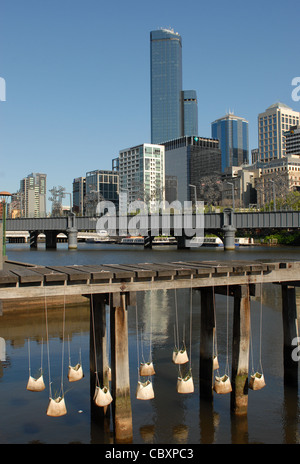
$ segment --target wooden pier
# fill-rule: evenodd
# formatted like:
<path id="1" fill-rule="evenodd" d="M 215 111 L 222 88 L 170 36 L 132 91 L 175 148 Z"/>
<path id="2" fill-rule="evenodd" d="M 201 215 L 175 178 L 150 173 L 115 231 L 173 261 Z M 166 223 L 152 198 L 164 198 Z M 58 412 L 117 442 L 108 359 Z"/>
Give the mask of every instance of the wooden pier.
<path id="1" fill-rule="evenodd" d="M 186 288 L 201 291 L 200 368 L 199 374 L 200 396 L 211 401 L 213 397 L 213 355 L 215 327 L 213 299 L 215 294 L 227 294 L 234 299 L 231 375 L 232 390 L 231 395 L 231 411 L 238 415 L 247 415 L 248 401 L 249 353 L 250 343 L 250 296 L 260 295 L 260 284 L 271 283 L 282 286 L 283 352 L 284 380 L 287 385 L 298 386 L 298 363 L 292 360 L 292 353 L 295 348 L 294 340 L 298 335 L 297 313 L 295 288 L 300 285 L 300 261 L 279 261 L 201 261 L 159 263 L 84 265 L 62 266 L 42 266 L 6 261 L 0 271 L 0 305 L 3 300 L 14 300 L 63 296 L 83 295 L 89 298 L 95 333 L 90 335 L 91 396 L 95 386 L 94 378 L 95 366 L 97 364 L 101 383 L 108 386 L 108 366 L 106 348 L 105 305 L 110 304 L 111 388 L 114 400 L 113 405 L 114 431 L 117 442 L 129 442 L 132 438 L 132 420 L 130 392 L 127 316 L 129 307 L 135 304 L 137 292 L 153 290 Z M 94 350 L 94 339 L 98 350 Z M 100 412 L 105 415 L 105 410 Z"/>

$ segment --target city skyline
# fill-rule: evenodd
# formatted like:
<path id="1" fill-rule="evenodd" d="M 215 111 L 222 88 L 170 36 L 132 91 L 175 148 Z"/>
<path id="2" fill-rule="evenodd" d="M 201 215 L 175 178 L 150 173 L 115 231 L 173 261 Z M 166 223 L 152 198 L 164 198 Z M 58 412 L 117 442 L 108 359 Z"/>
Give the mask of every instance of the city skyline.
<path id="1" fill-rule="evenodd" d="M 193 15 L 183 16 L 181 3 L 168 1 L 145 6 L 134 1 L 127 5 L 117 2 L 118 15 L 114 14 L 116 5 L 100 5 L 93 0 L 86 6 L 59 2 L 54 0 L 50 5 L 42 6 L 35 0 L 25 3 L 17 0 L 13 3 L 3 1 L 3 14 L 0 19 L 1 65 L 0 73 L 6 82 L 6 102 L 0 101 L 1 153 L 0 183 L 3 191 L 17 192 L 20 179 L 32 172 L 46 172 L 48 187 L 63 185 L 70 192 L 73 179 L 85 172 L 97 169 L 110 169 L 112 160 L 124 146 L 131 146 L 150 142 L 150 70 L 149 31 L 168 25 L 181 34 L 184 49 L 183 58 L 184 88 L 193 88 L 197 91 L 199 114 L 199 137 L 210 137 L 210 124 L 230 110 L 249 121 L 249 151 L 258 147 L 257 115 L 277 101 L 281 101 L 296 111 L 300 111 L 300 102 L 292 100 L 292 79 L 300 74 L 296 48 L 290 45 L 297 42 L 297 21 L 299 5 L 291 1 L 284 5 L 277 2 L 253 2 L 247 6 L 232 1 L 228 6 L 219 1 L 213 10 L 208 4 L 202 5 L 189 1 L 184 8 L 193 9 Z M 211 16 L 213 22 L 201 21 L 201 27 L 197 27 L 201 18 Z M 280 37 L 273 32 L 280 25 Z M 125 22 L 126 34 L 120 25 Z"/>

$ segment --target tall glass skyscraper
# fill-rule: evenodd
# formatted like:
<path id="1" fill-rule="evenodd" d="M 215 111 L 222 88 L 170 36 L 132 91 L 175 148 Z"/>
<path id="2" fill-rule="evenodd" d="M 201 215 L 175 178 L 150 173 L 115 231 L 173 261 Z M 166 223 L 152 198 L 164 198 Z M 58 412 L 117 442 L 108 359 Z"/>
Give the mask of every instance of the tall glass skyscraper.
<path id="1" fill-rule="evenodd" d="M 182 41 L 180 35 L 172 30 L 166 29 L 159 29 L 150 33 L 150 37 L 151 47 L 150 51 L 151 63 L 151 143 L 155 144 L 164 142 L 181 137 L 183 125 L 182 118 Z"/>
<path id="2" fill-rule="evenodd" d="M 249 144 L 248 125 L 248 121 L 231 113 L 213 122 L 211 126 L 212 132 L 212 138 L 220 140 L 220 145 L 222 156 L 222 172 L 224 172 L 225 168 L 233 166 L 238 166 L 249 162 Z"/>

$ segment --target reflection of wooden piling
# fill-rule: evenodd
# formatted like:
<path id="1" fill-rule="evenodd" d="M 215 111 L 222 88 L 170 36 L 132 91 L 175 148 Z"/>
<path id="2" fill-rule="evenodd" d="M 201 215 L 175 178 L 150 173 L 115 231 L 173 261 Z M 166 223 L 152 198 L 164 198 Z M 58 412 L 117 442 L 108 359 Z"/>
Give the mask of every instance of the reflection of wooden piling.
<path id="1" fill-rule="evenodd" d="M 128 346 L 128 335 L 127 306 L 126 293 L 116 293 L 111 300 L 111 313 L 110 317 L 111 323 L 111 366 L 112 384 L 114 424 L 115 439 L 117 443 L 130 443 L 133 437 L 132 422 L 132 415 L 130 395 L 129 363 Z"/>
<path id="2" fill-rule="evenodd" d="M 248 400 L 248 381 L 249 359 L 250 325 L 250 302 L 249 285 L 243 285 L 241 286 L 237 286 L 234 290 L 234 312 L 233 331 L 232 354 L 232 383 L 231 404 L 231 408 L 233 412 L 240 415 L 247 414 Z"/>
<path id="3" fill-rule="evenodd" d="M 213 287 L 201 288 L 201 317 L 200 350 L 200 393 L 202 398 L 206 398 L 212 400 L 213 394 L 213 349 L 215 329 L 214 308 L 213 291 Z"/>
<path id="4" fill-rule="evenodd" d="M 295 348 L 293 341 L 298 335 L 297 309 L 296 302 L 296 294 L 294 286 L 282 285 L 282 306 L 283 328 L 283 338 L 284 336 L 283 345 L 284 371 L 284 381 L 285 385 L 294 386 L 298 386 L 298 360 L 293 360 L 292 353 Z"/>

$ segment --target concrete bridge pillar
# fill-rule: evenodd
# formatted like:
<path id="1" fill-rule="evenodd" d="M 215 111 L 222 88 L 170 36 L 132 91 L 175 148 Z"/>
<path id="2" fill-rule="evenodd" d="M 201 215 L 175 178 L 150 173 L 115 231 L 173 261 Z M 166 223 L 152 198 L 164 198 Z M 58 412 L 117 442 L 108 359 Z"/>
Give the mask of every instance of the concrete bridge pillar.
<path id="1" fill-rule="evenodd" d="M 229 209 L 224 209 L 223 214 L 223 223 L 222 230 L 224 233 L 224 250 L 234 250 L 235 248 L 235 235 L 236 229 L 234 225 L 234 212 L 233 210 L 228 208 Z"/>
<path id="2" fill-rule="evenodd" d="M 77 237 L 78 231 L 76 228 L 72 227 L 68 229 L 67 228 L 68 240 L 68 248 L 71 249 L 77 249 Z"/>

